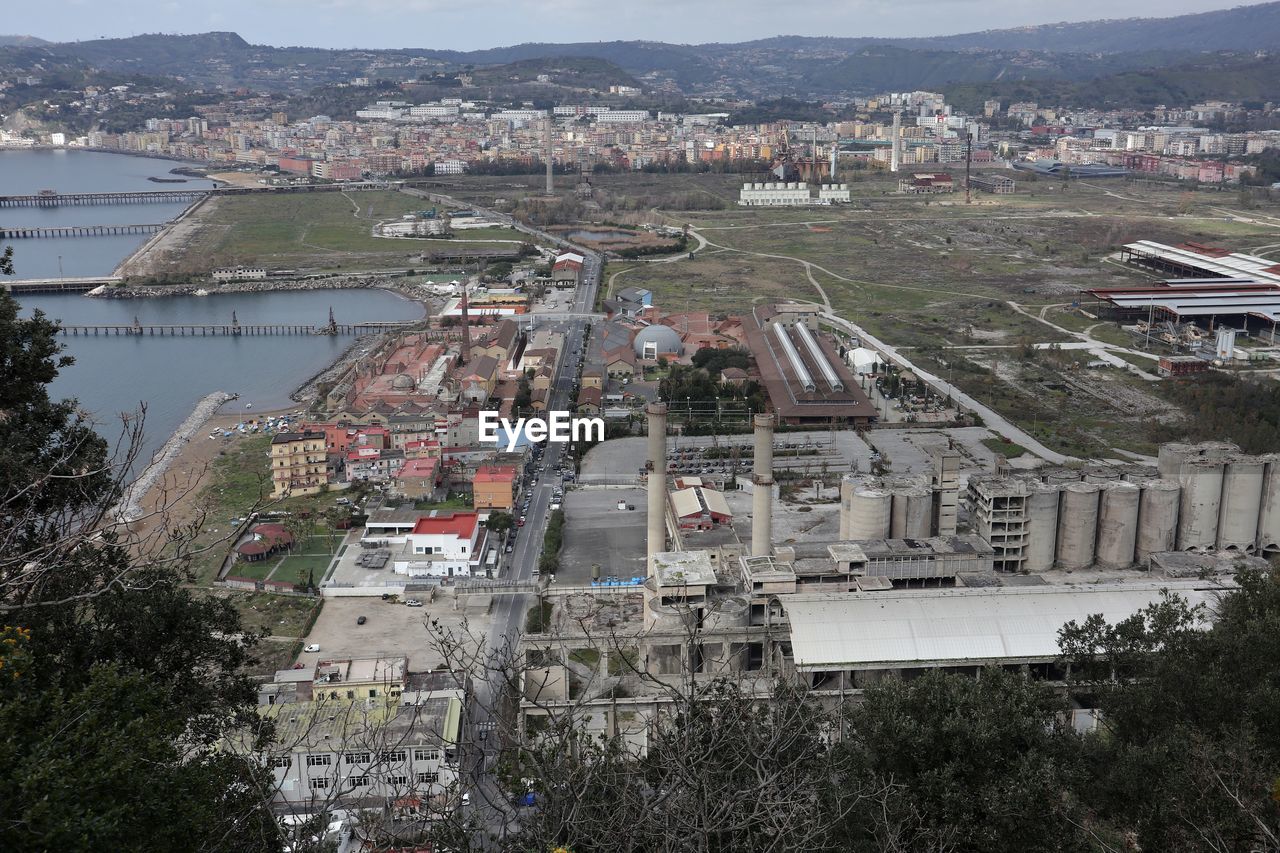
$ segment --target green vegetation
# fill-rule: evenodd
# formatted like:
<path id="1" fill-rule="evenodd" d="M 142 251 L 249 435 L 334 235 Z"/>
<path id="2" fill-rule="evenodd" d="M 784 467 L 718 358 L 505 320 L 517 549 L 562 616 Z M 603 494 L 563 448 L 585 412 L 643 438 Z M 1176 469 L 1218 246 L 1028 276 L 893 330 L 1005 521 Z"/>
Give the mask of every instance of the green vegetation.
<path id="1" fill-rule="evenodd" d="M 122 491 L 104 441 L 94 435 L 73 401 L 51 401 L 46 387 L 71 360 L 62 355 L 53 324 L 39 313 L 21 320 L 13 297 L 0 293 L 0 437 L 0 585 L 0 802 L 6 803 L 6 819 L 0 823 L 0 849 L 44 849 L 166 851 L 191 848 L 193 838 L 210 851 L 276 851 L 282 841 L 263 791 L 271 789 L 270 774 L 255 761 L 225 749 L 225 739 L 256 721 L 254 687 L 245 676 L 262 634 L 245 626 L 231 602 L 194 591 L 186 551 L 130 550 L 91 521 L 105 516 Z M 0 273 L 10 273 L 7 252 L 0 256 Z M 174 530 L 175 538 L 189 539 L 190 531 Z"/>
<path id="2" fill-rule="evenodd" d="M 1270 379 L 1241 378 L 1214 373 L 1178 381 L 1160 383 L 1161 390 L 1190 414 L 1187 420 L 1174 426 L 1153 423 L 1148 426 L 1154 442 L 1177 440 L 1183 438 L 1193 441 L 1215 439 L 1232 441 L 1248 453 L 1268 453 L 1277 450 L 1277 438 L 1280 434 L 1280 386 Z"/>
<path id="3" fill-rule="evenodd" d="M 542 633 L 550 626 L 551 618 L 554 609 L 552 603 L 540 598 L 538 602 L 532 605 L 527 614 L 525 624 L 525 633 Z"/>
<path id="4" fill-rule="evenodd" d="M 564 509 L 558 509 L 551 512 L 548 517 L 547 528 L 544 534 L 543 550 L 539 560 L 539 572 L 553 574 L 559 569 L 559 556 L 563 543 L 563 533 L 565 518 Z"/>
<path id="5" fill-rule="evenodd" d="M 983 439 L 981 443 L 994 453 L 1005 457 L 1011 459 L 1018 457 L 1027 452 L 1024 448 L 1012 442 L 999 437 L 990 437 L 992 438 Z"/>
<path id="6" fill-rule="evenodd" d="M 569 655 L 569 660 L 577 663 L 593 670 L 598 666 L 601 655 L 597 649 L 591 648 L 583 648 L 571 651 Z"/>

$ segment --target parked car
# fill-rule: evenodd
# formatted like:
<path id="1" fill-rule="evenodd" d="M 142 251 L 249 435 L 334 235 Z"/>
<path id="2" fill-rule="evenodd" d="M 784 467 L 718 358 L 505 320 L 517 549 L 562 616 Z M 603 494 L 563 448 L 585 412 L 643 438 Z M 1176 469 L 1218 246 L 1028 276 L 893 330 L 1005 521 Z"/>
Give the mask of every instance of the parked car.
<path id="1" fill-rule="evenodd" d="M 405 602 L 406 606 L 411 607 L 422 607 L 423 603 L 417 599 L 407 599 Z"/>
<path id="2" fill-rule="evenodd" d="M 366 624 L 367 620 L 366 616 L 361 615 L 356 620 L 358 625 L 362 625 Z"/>
<path id="3" fill-rule="evenodd" d="M 312 643 L 305 646 L 303 651 L 307 653 L 316 653 L 320 652 L 321 648 L 319 644 Z"/>

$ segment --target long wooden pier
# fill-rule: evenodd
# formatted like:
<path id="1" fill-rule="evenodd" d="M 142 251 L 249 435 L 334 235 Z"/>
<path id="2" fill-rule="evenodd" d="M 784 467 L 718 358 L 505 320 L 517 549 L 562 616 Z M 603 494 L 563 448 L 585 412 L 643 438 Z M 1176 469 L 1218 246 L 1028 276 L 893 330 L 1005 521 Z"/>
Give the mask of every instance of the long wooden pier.
<path id="1" fill-rule="evenodd" d="M 147 234 L 155 233 L 167 227 L 162 223 L 148 223 L 146 224 L 124 224 L 26 227 L 20 226 L 0 226 L 0 239 L 53 238 Z"/>
<path id="2" fill-rule="evenodd" d="M 363 191 L 393 188 L 394 184 L 382 181 L 362 181 L 345 183 L 283 186 L 195 188 L 167 190 L 89 193 L 61 193 L 51 190 L 25 195 L 0 195 L 0 208 L 31 207 L 55 207 L 64 206 L 191 202 L 207 195 L 291 194 L 317 192 Z"/>
<path id="3" fill-rule="evenodd" d="M 136 321 L 132 324 L 60 325 L 59 330 L 63 335 L 76 336 L 120 336 L 131 337 L 150 336 L 173 337 L 248 336 L 315 335 L 357 336 L 377 334 L 407 327 L 414 323 L 373 323 L 309 325 L 285 324 L 241 324 L 234 321 L 230 324 L 142 324 Z"/>

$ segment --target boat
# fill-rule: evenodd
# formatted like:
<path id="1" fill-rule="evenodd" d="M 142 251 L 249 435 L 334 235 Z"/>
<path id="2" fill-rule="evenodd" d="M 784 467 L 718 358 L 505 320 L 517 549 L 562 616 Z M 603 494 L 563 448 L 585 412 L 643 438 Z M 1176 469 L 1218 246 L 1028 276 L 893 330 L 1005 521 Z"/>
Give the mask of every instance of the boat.
<path id="1" fill-rule="evenodd" d="M 248 409 L 253 407 L 253 406 L 252 402 L 246 402 L 245 404 L 245 408 Z"/>

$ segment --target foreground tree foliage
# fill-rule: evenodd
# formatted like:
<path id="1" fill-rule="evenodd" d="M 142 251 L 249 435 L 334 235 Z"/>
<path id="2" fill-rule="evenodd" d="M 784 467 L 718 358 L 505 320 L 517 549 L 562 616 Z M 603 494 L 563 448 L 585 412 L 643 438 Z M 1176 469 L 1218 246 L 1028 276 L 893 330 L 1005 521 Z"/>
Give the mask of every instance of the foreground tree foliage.
<path id="1" fill-rule="evenodd" d="M 12 297 L 0 293 L 0 634 L 0 850 L 277 850 L 281 845 L 278 828 L 259 792 L 268 786 L 261 767 L 218 749 L 225 733 L 256 717 L 253 689 L 242 673 L 259 636 L 244 631 L 231 604 L 189 591 L 182 552 L 185 531 L 173 530 L 164 553 L 142 554 L 113 516 L 129 452 L 115 458 L 72 401 L 51 401 L 46 385 L 72 361 L 61 354 L 53 323 L 39 314 L 23 319 Z"/>
<path id="2" fill-rule="evenodd" d="M 644 750 L 583 726 L 593 710 L 579 707 L 539 729 L 530 748 L 506 756 L 505 785 L 510 792 L 534 791 L 538 801 L 496 834 L 500 849 L 595 851 L 809 851 L 976 853 L 1171 851 L 1242 853 L 1280 850 L 1280 738 L 1274 725 L 1280 710 L 1280 579 L 1270 572 L 1241 574 L 1209 614 L 1173 596 L 1114 626 L 1097 617 L 1063 627 L 1060 635 L 1070 679 L 1065 688 L 1033 680 L 1020 671 L 989 667 L 969 676 L 937 672 L 910 679 L 887 679 L 849 702 L 785 687 L 763 697 L 734 682 L 653 686 L 667 692 L 661 726 L 649 729 Z M 496 822 L 470 823 L 450 819 L 433 828 L 435 841 L 447 849 L 479 849 L 482 826 L 492 833 Z M 1099 708 L 1102 715 L 1097 731 L 1081 735 L 1072 726 L 1071 708 Z"/>

